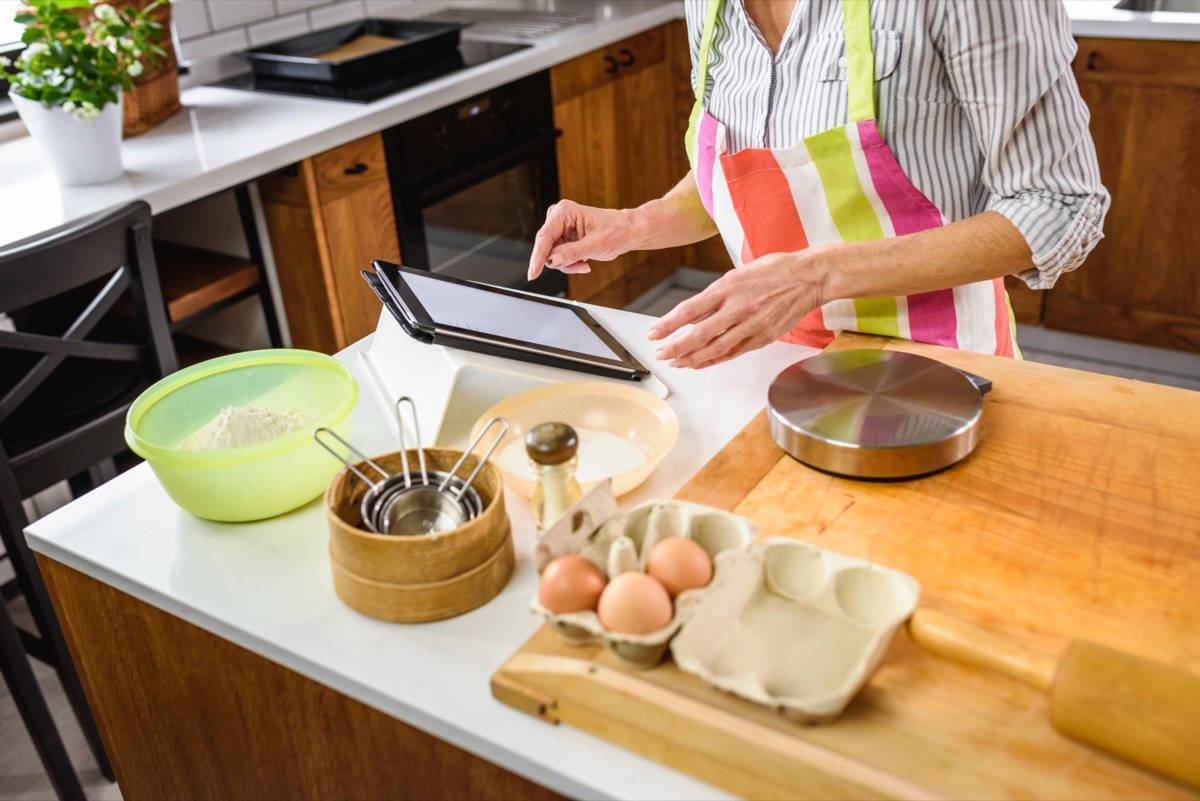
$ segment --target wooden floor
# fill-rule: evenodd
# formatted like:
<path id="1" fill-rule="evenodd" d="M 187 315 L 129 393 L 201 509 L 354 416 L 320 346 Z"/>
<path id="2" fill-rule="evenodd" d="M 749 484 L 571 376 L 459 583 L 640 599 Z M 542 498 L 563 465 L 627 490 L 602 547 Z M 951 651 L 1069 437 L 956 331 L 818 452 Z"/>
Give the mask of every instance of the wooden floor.
<path id="1" fill-rule="evenodd" d="M 6 685 L 0 680 L 0 799 L 7 801 L 53 801 L 55 795 Z M 34 659 L 33 666 L 77 771 L 87 797 L 93 801 L 119 801 L 122 797 L 118 787 L 102 776 L 88 747 L 54 671 Z M 24 600 L 19 598 L 9 603 L 9 609 L 18 625 L 26 627 L 31 626 Z M 11 571 L 6 561 L 0 565 L 0 584 L 11 576 Z"/>

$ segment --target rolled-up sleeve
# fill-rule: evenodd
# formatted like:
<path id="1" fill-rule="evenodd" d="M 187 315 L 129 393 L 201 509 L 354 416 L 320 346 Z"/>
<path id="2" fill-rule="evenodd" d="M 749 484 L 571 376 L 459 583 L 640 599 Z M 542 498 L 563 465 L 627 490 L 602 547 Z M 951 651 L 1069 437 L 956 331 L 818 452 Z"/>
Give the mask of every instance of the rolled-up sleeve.
<path id="1" fill-rule="evenodd" d="M 1103 235 L 1101 227 L 1111 199 L 1101 183 L 1095 148 L 1088 126 L 1089 116 L 1070 67 L 1076 49 L 1065 10 L 1060 0 L 951 0 L 948 4 L 941 46 L 951 85 L 965 111 L 984 160 L 980 178 L 989 195 L 985 208 L 1000 213 L 1013 223 L 1029 243 L 1035 267 L 1019 275 L 1032 289 L 1050 289 L 1062 273 L 1076 269 Z"/>

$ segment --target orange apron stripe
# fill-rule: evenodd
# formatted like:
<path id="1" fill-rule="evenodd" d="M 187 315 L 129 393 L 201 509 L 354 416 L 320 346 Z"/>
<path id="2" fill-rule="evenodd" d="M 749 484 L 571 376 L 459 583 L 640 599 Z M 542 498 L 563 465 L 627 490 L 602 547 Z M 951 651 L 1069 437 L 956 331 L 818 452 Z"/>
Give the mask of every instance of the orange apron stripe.
<path id="1" fill-rule="evenodd" d="M 744 240 L 753 259 L 775 252 L 793 252 L 807 248 L 809 243 L 793 199 L 790 186 L 773 153 L 764 149 L 748 149 L 732 156 L 720 155 L 721 168 L 727 182 L 731 203 L 744 233 Z"/>

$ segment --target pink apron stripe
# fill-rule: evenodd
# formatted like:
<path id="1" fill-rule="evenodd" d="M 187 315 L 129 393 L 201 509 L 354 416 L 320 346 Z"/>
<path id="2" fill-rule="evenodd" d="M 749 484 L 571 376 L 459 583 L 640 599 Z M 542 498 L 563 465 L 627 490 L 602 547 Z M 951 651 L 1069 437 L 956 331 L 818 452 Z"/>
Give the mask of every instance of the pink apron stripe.
<path id="1" fill-rule="evenodd" d="M 995 303 L 995 334 L 996 346 L 995 355 L 1015 358 L 1015 350 L 1009 316 L 1009 307 L 1003 279 L 993 279 Z"/>
<path id="2" fill-rule="evenodd" d="M 870 172 L 871 181 L 887 212 L 897 236 L 942 227 L 941 213 L 906 177 L 880 135 L 874 121 L 868 120 L 857 123 L 858 134 Z"/>
<path id="3" fill-rule="evenodd" d="M 713 202 L 713 175 L 715 163 L 717 157 L 716 142 L 718 121 L 706 112 L 702 114 L 697 136 L 696 159 L 696 181 L 703 205 L 711 217 L 714 209 Z"/>
<path id="4" fill-rule="evenodd" d="M 791 193 L 791 188 L 773 153 L 764 149 L 749 149 L 732 156 L 726 155 L 720 156 L 722 171 L 726 179 L 732 206 L 744 232 L 744 238 L 753 259 L 770 253 L 799 251 L 808 247 L 809 243 Z"/>
<path id="5" fill-rule="evenodd" d="M 908 316 L 911 340 L 955 348 L 959 348 L 956 334 L 957 319 L 953 289 L 946 289 L 907 296 Z"/>

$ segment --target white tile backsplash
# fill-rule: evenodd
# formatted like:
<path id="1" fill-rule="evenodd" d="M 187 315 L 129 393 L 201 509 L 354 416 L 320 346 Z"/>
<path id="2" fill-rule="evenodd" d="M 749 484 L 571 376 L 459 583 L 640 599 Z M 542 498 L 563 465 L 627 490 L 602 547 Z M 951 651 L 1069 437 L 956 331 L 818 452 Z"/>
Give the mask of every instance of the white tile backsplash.
<path id="1" fill-rule="evenodd" d="M 366 6 L 367 16 L 396 17 L 417 17 L 431 10 L 429 3 L 422 0 L 366 0 Z"/>
<path id="2" fill-rule="evenodd" d="M 318 6 L 330 4 L 330 0 L 274 0 L 279 14 L 285 14 Z"/>
<path id="3" fill-rule="evenodd" d="M 179 41 L 180 49 L 178 55 L 179 61 L 184 64 L 195 61 L 214 58 L 232 53 L 244 51 L 248 46 L 248 38 L 245 28 L 236 28 L 230 30 L 198 38 Z"/>
<path id="4" fill-rule="evenodd" d="M 249 26 L 248 33 L 251 46 L 256 47 L 302 35 L 311 31 L 307 15 L 303 13 L 293 13 Z"/>
<path id="5" fill-rule="evenodd" d="M 174 0 L 172 18 L 180 63 L 196 66 L 196 62 L 242 52 L 250 46 L 261 46 L 306 33 L 355 21 L 371 14 L 386 16 L 417 15 L 441 4 L 431 0 L 348 0 Z"/>
<path id="6" fill-rule="evenodd" d="M 335 4 L 312 8 L 308 13 L 313 30 L 318 30 L 356 21 L 365 17 L 365 4 L 360 0 L 344 0 Z"/>
<path id="7" fill-rule="evenodd" d="M 172 4 L 171 11 L 172 23 L 178 42 L 205 35 L 211 32 L 206 6 L 203 0 L 176 0 Z"/>
<path id="8" fill-rule="evenodd" d="M 214 30 L 218 31 L 245 26 L 249 24 L 274 17 L 277 12 L 273 0 L 206 0 L 210 18 Z"/>

